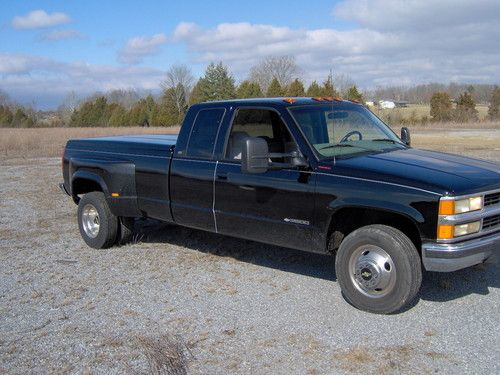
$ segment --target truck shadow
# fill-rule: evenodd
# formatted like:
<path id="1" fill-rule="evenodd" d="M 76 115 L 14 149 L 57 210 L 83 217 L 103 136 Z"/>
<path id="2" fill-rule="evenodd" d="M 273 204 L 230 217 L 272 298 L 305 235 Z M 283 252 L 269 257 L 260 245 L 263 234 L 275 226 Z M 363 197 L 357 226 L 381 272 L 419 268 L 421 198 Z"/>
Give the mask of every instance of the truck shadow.
<path id="1" fill-rule="evenodd" d="M 320 254 L 309 253 L 292 249 L 263 244 L 252 241 L 235 238 L 183 227 L 159 223 L 151 220 L 144 220 L 136 224 L 139 242 L 150 243 L 167 243 L 222 257 L 228 257 L 243 262 L 253 264 L 278 270 L 331 281 L 337 281 L 334 266 L 334 257 Z M 444 302 L 454 300 L 472 294 L 489 295 L 489 288 L 500 288 L 500 266 L 496 265 L 491 266 L 479 265 L 466 269 L 449 273 L 424 272 L 422 287 L 418 298 L 412 305 L 417 304 L 419 299 L 437 302 Z"/>
<path id="2" fill-rule="evenodd" d="M 178 246 L 217 256 L 231 258 L 243 262 L 253 264 L 278 270 L 331 281 L 336 281 L 334 266 L 334 258 L 326 255 L 310 253 L 292 249 L 269 245 L 247 240 L 226 236 L 189 228 L 159 223 L 147 220 L 136 223 L 138 242 L 149 243 L 164 243 Z"/>

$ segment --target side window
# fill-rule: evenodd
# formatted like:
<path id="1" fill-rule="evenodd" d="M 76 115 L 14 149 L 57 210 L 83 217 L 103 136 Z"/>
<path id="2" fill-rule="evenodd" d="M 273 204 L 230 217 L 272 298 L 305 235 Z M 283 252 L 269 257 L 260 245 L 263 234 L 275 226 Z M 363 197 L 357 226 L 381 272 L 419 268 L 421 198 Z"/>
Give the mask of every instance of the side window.
<path id="1" fill-rule="evenodd" d="M 240 160 L 244 141 L 248 137 L 259 137 L 264 139 L 268 144 L 270 153 L 282 153 L 290 151 L 294 144 L 291 135 L 279 116 L 275 111 L 264 109 L 257 109 L 245 108 L 238 110 L 237 114 L 233 121 L 230 134 L 227 143 L 225 158 L 231 160 Z"/>
<path id="2" fill-rule="evenodd" d="M 197 115 L 190 135 L 186 151 L 186 155 L 189 157 L 202 158 L 211 158 L 216 139 L 218 129 L 224 116 L 225 110 L 221 108 L 216 109 L 208 109 L 200 110 Z"/>

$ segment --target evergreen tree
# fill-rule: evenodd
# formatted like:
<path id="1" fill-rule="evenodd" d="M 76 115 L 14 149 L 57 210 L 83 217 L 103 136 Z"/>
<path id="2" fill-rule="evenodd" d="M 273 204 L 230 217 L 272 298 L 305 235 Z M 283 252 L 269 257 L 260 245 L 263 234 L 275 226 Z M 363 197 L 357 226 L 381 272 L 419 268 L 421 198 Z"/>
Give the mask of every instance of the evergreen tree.
<path id="1" fill-rule="evenodd" d="M 141 126 L 151 126 L 152 122 L 153 113 L 158 110 L 158 106 L 151 94 L 146 97 L 146 98 L 142 99 L 138 102 L 138 106 L 139 116 L 134 120 L 136 120 L 135 124 Z"/>
<path id="2" fill-rule="evenodd" d="M 470 92 L 467 91 L 462 93 L 457 101 L 457 106 L 455 110 L 454 116 L 456 120 L 461 122 L 476 121 L 478 120 L 478 112 L 475 107 L 476 105 L 472 96 Z"/>
<path id="3" fill-rule="evenodd" d="M 246 80 L 242 82 L 241 83 L 238 88 L 236 94 L 238 98 L 258 98 L 263 96 L 262 91 L 258 83 L 249 81 L 250 80 Z"/>
<path id="4" fill-rule="evenodd" d="M 235 90 L 234 79 L 230 74 L 227 68 L 220 61 L 218 64 L 210 63 L 206 69 L 203 79 L 203 83 L 200 88 L 201 93 L 200 97 L 201 101 L 222 100 L 235 98 L 236 95 Z"/>
<path id="5" fill-rule="evenodd" d="M 496 86 L 495 87 L 491 96 L 490 103 L 488 109 L 488 114 L 491 120 L 496 120 L 500 118 L 500 87 Z"/>
<path id="6" fill-rule="evenodd" d="M 128 119 L 128 114 L 125 108 L 120 104 L 113 104 L 115 105 L 110 105 L 109 110 L 110 114 L 108 122 L 108 126 L 116 127 L 121 126 L 129 126 Z"/>
<path id="7" fill-rule="evenodd" d="M 296 79 L 290 83 L 286 90 L 286 96 L 295 97 L 301 97 L 305 96 L 305 92 L 303 83 L 298 79 Z"/>
<path id="8" fill-rule="evenodd" d="M 9 107 L 5 105 L 0 105 L 0 127 L 8 127 L 12 126 L 13 114 Z"/>
<path id="9" fill-rule="evenodd" d="M 430 114 L 435 121 L 449 121 L 452 117 L 452 105 L 450 96 L 445 92 L 437 92 L 432 95 L 430 103 Z"/>
<path id="10" fill-rule="evenodd" d="M 188 102 L 190 106 L 191 105 L 202 102 L 203 100 L 202 96 L 202 92 L 204 91 L 205 80 L 201 77 L 194 86 L 192 90 L 191 91 Z"/>
<path id="11" fill-rule="evenodd" d="M 322 89 L 316 81 L 313 81 L 308 88 L 306 92 L 306 96 L 311 97 L 318 97 L 323 96 L 323 91 Z"/>
<path id="12" fill-rule="evenodd" d="M 359 103 L 364 103 L 364 100 L 362 95 L 358 90 L 355 84 L 354 86 L 350 87 L 347 92 L 347 100 L 351 100 L 361 102 Z"/>
<path id="13" fill-rule="evenodd" d="M 274 78 L 271 82 L 271 84 L 270 84 L 266 94 L 267 97 L 280 97 L 284 95 L 284 91 L 279 82 L 277 78 Z"/>
<path id="14" fill-rule="evenodd" d="M 83 103 L 80 108 L 74 111 L 71 117 L 70 126 L 85 127 L 93 127 L 106 126 L 108 122 L 110 114 L 107 110 L 108 108 L 107 99 L 103 96 L 98 96 L 94 101 L 90 100 Z"/>
<path id="15" fill-rule="evenodd" d="M 23 109 L 24 108 L 18 107 L 15 112 L 12 119 L 11 125 L 15 127 L 20 127 L 24 128 L 33 127 L 34 123 L 33 119 L 27 115 Z"/>
<path id="16" fill-rule="evenodd" d="M 334 87 L 333 83 L 333 79 L 331 75 L 328 75 L 327 80 L 323 82 L 322 91 L 320 95 L 320 96 L 331 97 L 338 97 L 340 96 L 336 89 Z"/>

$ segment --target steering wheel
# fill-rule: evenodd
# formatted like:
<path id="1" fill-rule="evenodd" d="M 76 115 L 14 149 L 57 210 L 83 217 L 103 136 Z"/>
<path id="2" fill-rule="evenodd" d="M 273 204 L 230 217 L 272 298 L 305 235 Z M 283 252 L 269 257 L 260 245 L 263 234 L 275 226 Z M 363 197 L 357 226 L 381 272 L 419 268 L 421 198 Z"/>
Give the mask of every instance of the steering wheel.
<path id="1" fill-rule="evenodd" d="M 358 131 L 352 131 L 348 133 L 340 140 L 339 144 L 340 143 L 342 143 L 348 141 L 349 138 L 353 135 L 358 135 L 360 141 L 361 139 L 362 141 L 362 134 Z"/>

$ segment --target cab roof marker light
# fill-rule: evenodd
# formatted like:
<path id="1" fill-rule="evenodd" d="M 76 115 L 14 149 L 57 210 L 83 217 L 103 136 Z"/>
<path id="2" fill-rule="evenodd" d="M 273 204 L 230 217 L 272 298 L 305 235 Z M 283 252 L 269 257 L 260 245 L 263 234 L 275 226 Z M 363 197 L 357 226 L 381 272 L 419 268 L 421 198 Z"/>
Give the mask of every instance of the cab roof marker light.
<path id="1" fill-rule="evenodd" d="M 296 102 L 296 100 L 292 98 L 286 98 L 282 100 L 287 103 L 292 104 Z"/>

